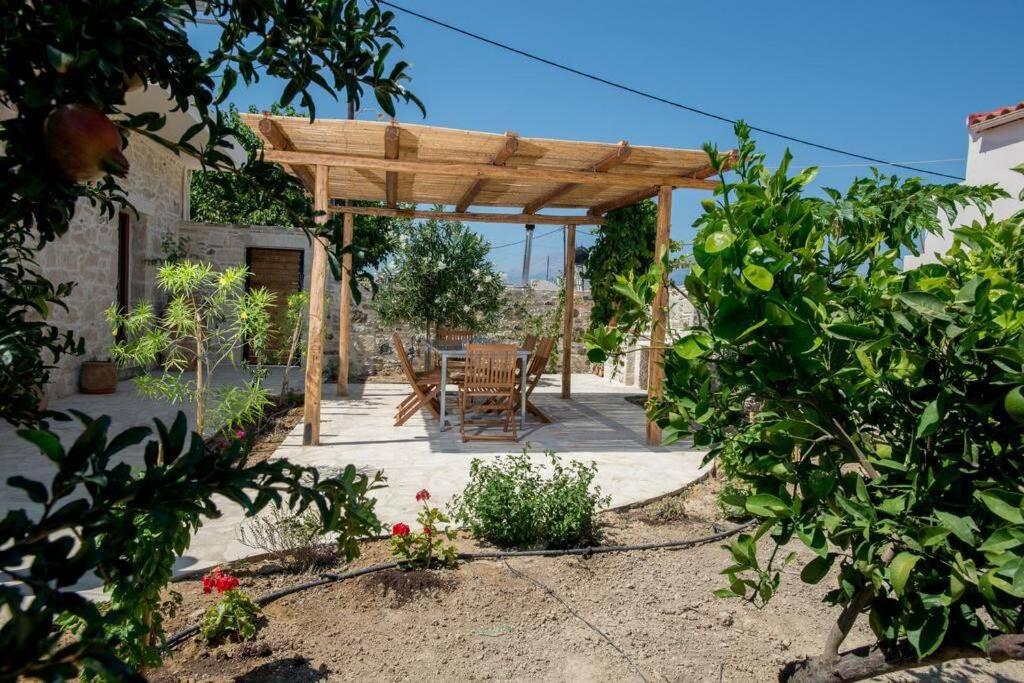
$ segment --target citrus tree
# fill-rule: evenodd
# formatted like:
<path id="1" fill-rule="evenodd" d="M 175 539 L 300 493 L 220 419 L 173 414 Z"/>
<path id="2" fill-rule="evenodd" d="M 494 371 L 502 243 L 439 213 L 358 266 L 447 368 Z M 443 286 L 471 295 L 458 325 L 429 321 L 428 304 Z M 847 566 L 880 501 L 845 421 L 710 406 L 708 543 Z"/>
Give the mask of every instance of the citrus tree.
<path id="1" fill-rule="evenodd" d="M 826 188 L 823 199 L 803 194 L 816 169 L 788 175 L 789 154 L 777 170 L 769 170 L 742 125 L 736 178 L 724 180 L 700 216 L 686 288 L 704 323 L 666 341 L 664 399 L 648 408 L 670 442 L 685 436 L 710 449 L 708 458 L 731 457 L 730 471 L 747 486 L 730 501 L 760 520 L 756 530 L 729 544 L 733 562 L 722 571 L 728 583 L 718 594 L 765 603 L 780 589 L 780 566 L 797 559 L 780 548 L 795 538 L 811 551 L 799 574 L 806 584 L 832 583 L 824 599 L 840 609 L 821 656 L 787 666 L 783 680 L 855 680 L 890 671 L 962 656 L 1021 657 L 1024 649 L 1024 465 L 1019 455 L 1024 445 L 1024 215 L 957 228 L 954 246 L 939 262 L 903 272 L 900 255 L 916 252 L 923 232 L 940 230 L 940 214 L 954 222 L 959 207 L 972 202 L 984 211 L 1003 192 L 994 187 L 937 186 L 877 175 L 855 181 L 845 193 Z M 620 323 L 638 330 L 650 322 L 645 310 L 662 279 L 658 267 L 642 276 L 620 276 L 617 286 L 634 305 Z M 878 640 L 876 645 L 839 654 L 848 631 L 863 614 Z M 594 358 L 616 350 L 627 331 L 604 328 L 588 338 Z M 708 148 L 713 163 L 721 170 L 724 158 Z"/>
<path id="2" fill-rule="evenodd" d="M 438 327 L 483 330 L 493 326 L 502 307 L 504 289 L 501 276 L 487 258 L 489 246 L 485 240 L 460 222 L 431 219 L 422 223 L 409 224 L 399 236 L 396 252 L 382 269 L 378 284 L 379 288 L 373 304 L 385 324 L 405 323 L 428 332 Z"/>

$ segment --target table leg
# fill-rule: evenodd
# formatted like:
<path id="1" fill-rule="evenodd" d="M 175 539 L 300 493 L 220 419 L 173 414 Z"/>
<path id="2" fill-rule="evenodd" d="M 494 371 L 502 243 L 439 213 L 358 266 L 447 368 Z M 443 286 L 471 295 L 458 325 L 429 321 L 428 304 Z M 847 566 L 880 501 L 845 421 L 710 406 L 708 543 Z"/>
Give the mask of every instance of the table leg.
<path id="1" fill-rule="evenodd" d="M 446 404 L 447 382 L 447 354 L 442 353 L 441 358 L 440 413 L 440 432 L 445 431 L 446 423 Z"/>
<path id="2" fill-rule="evenodd" d="M 527 386 L 527 379 L 526 375 L 527 369 L 527 360 L 521 358 L 521 407 L 520 428 L 525 430 L 526 426 L 526 415 L 527 411 L 526 406 L 526 398 L 527 394 L 526 390 Z"/>

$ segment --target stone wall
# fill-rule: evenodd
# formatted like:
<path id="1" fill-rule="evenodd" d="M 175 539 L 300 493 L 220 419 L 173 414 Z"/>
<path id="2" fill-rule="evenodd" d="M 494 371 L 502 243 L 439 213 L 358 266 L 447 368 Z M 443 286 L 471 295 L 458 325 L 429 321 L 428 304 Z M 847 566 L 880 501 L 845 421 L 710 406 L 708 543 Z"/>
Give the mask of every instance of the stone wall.
<path id="1" fill-rule="evenodd" d="M 364 292 L 362 304 L 353 308 L 352 340 L 350 379 L 399 377 L 402 371 L 392 343 L 392 334 L 398 332 L 414 366 L 419 369 L 423 361 L 424 332 L 403 326 L 396 329 L 382 324 L 369 301 L 369 292 Z M 495 329 L 482 334 L 499 341 L 522 341 L 530 332 L 539 336 L 560 335 L 562 327 L 559 312 L 559 292 L 547 290 L 524 290 L 520 287 L 508 287 L 505 308 Z M 575 292 L 572 368 L 574 372 L 589 372 L 591 367 L 582 340 L 588 326 L 592 301 L 588 292 Z M 337 371 L 337 313 L 333 306 L 324 363 Z M 554 371 L 559 367 L 553 359 L 548 371 Z M 554 353 L 561 355 L 560 341 Z"/>
<path id="2" fill-rule="evenodd" d="M 621 356 L 614 360 L 610 359 L 605 362 L 602 372 L 607 381 L 633 386 L 645 391 L 648 385 L 649 353 L 647 340 L 641 340 L 636 351 Z M 686 329 L 696 324 L 698 318 L 697 313 L 692 304 L 685 297 L 675 290 L 671 290 L 669 300 L 669 328 L 676 331 Z"/>
<path id="3" fill-rule="evenodd" d="M 78 284 L 66 301 L 68 311 L 55 306 L 48 318 L 60 328 L 73 330 L 85 343 L 85 356 L 64 356 L 52 371 L 47 393 L 51 399 L 77 392 L 78 368 L 82 360 L 108 358 L 111 335 L 103 311 L 117 301 L 118 257 L 118 216 L 107 220 L 84 200 L 76 208 L 76 214 L 66 234 L 43 249 L 37 259 L 43 273 L 54 282 L 74 281 Z M 130 163 L 130 175 L 123 183 L 138 214 L 130 216 L 129 299 L 131 303 L 152 299 L 154 292 L 154 266 L 146 262 L 160 257 L 160 241 L 164 234 L 175 230 L 182 213 L 184 165 L 174 154 L 150 140 L 135 135 L 124 152 Z"/>

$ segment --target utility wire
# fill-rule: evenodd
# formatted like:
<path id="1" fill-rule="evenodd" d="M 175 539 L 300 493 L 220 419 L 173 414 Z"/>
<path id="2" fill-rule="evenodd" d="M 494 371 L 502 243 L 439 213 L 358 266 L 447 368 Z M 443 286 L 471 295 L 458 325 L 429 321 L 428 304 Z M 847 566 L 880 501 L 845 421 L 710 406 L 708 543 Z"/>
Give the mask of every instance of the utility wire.
<path id="1" fill-rule="evenodd" d="M 425 21 L 485 43 L 575 75 L 636 95 L 696 114 L 734 125 L 738 123 L 736 119 L 711 112 L 673 100 L 560 63 L 464 29 L 406 8 L 386 0 L 377 0 L 382 4 Z M 884 160 L 748 124 L 751 130 L 792 142 L 847 156 L 876 164 L 895 167 L 923 174 L 929 174 L 962 182 L 963 177 L 919 168 L 906 164 Z"/>
<path id="2" fill-rule="evenodd" d="M 526 239 L 525 238 L 520 240 L 496 246 L 490 248 L 490 251 L 525 243 Z M 555 228 L 554 230 L 534 237 L 534 241 L 554 234 L 560 231 L 563 228 Z"/>

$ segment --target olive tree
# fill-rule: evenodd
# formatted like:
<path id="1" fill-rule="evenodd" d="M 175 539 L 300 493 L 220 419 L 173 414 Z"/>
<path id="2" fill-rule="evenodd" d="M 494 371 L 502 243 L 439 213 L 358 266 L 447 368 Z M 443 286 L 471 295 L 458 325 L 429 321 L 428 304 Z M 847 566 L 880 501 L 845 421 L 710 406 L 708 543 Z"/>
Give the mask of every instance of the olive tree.
<path id="1" fill-rule="evenodd" d="M 731 457 L 730 471 L 748 487 L 730 500 L 760 521 L 755 530 L 728 545 L 733 562 L 722 571 L 728 585 L 717 594 L 765 604 L 780 590 L 781 566 L 797 560 L 782 548 L 795 538 L 812 552 L 799 573 L 804 583 L 832 582 L 824 600 L 839 609 L 820 656 L 788 665 L 781 678 L 795 680 L 851 680 L 962 656 L 1019 657 L 1024 651 L 1024 537 L 1024 317 L 1024 216 L 957 227 L 953 248 L 935 263 L 903 271 L 900 256 L 916 252 L 923 232 L 941 230 L 940 215 L 953 223 L 960 208 L 972 203 L 983 211 L 1004 192 L 994 187 L 938 186 L 876 174 L 854 182 L 845 193 L 828 188 L 821 199 L 803 194 L 817 169 L 788 175 L 789 154 L 777 170 L 769 170 L 741 124 L 736 178 L 726 177 L 697 220 L 692 269 L 684 284 L 704 323 L 666 340 L 664 398 L 648 408 L 670 442 L 685 436 L 710 449 L 708 459 Z M 616 350 L 629 328 L 642 329 L 650 323 L 645 307 L 662 281 L 658 267 L 642 276 L 622 275 L 617 286 L 634 304 L 617 329 L 596 330 L 588 339 L 595 359 Z M 875 645 L 840 654 L 846 634 L 863 614 L 877 639 Z M 724 158 L 708 147 L 713 164 L 722 171 Z"/>

